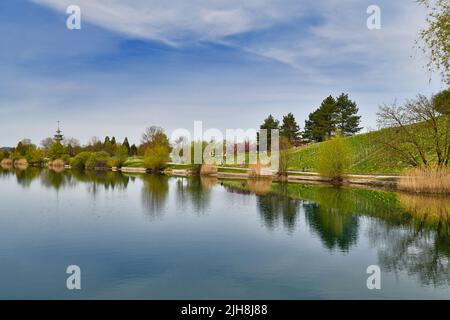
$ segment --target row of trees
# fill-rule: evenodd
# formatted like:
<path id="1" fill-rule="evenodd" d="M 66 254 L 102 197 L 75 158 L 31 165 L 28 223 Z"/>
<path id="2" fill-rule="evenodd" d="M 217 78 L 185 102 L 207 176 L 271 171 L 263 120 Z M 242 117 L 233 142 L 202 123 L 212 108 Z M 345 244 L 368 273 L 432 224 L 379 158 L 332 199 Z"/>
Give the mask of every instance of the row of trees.
<path id="1" fill-rule="evenodd" d="M 281 125 L 279 120 L 270 115 L 266 118 L 259 129 L 267 129 L 268 144 L 270 148 L 271 134 L 271 130 L 276 129 L 280 130 L 280 135 L 288 144 L 296 146 L 304 142 L 308 142 L 312 141 L 317 142 L 325 141 L 333 136 L 338 132 L 345 136 L 349 136 L 355 134 L 361 130 L 360 123 L 361 116 L 357 115 L 359 110 L 356 103 L 348 98 L 348 94 L 343 93 L 336 98 L 329 96 L 323 100 L 321 104 L 314 112 L 310 113 L 308 118 L 305 122 L 305 127 L 302 133 L 293 114 L 290 113 L 283 117 Z"/>
<path id="2" fill-rule="evenodd" d="M 306 140 L 319 142 L 324 141 L 333 136 L 336 132 L 340 132 L 344 136 L 349 136 L 355 134 L 361 130 L 360 123 L 361 116 L 357 115 L 359 110 L 356 103 L 348 98 L 348 94 L 343 93 L 336 98 L 332 97 L 331 95 L 324 99 L 319 108 L 310 114 L 308 118 L 305 122 L 305 128 L 303 136 Z"/>

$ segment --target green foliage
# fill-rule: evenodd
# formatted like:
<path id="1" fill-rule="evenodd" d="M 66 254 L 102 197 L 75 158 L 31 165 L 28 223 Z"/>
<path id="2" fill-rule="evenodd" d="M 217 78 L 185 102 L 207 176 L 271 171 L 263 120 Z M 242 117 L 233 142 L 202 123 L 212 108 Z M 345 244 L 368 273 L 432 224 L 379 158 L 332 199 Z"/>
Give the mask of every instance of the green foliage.
<path id="1" fill-rule="evenodd" d="M 427 66 L 430 73 L 436 71 L 441 73 L 443 82 L 450 84 L 450 2 L 447 0 L 418 0 L 419 3 L 425 4 L 428 10 L 427 27 L 420 32 L 420 37 L 424 44 L 419 45 L 419 46 L 429 58 Z"/>
<path id="2" fill-rule="evenodd" d="M 439 113 L 447 115 L 450 115 L 450 89 L 446 89 L 433 96 L 432 101 L 434 107 Z"/>
<path id="3" fill-rule="evenodd" d="M 361 116 L 358 116 L 357 114 L 359 110 L 355 102 L 350 100 L 347 94 L 342 93 L 336 100 L 336 112 L 335 119 L 336 129 L 340 132 L 345 136 L 352 135 L 358 132 L 363 128 L 359 127 Z"/>
<path id="4" fill-rule="evenodd" d="M 86 164 L 87 162 L 90 158 L 92 154 L 92 152 L 88 152 L 84 151 L 85 152 L 81 152 L 71 159 L 70 163 L 71 167 L 78 169 L 82 169 L 86 168 Z"/>
<path id="5" fill-rule="evenodd" d="M 429 99 L 423 95 L 419 95 L 414 99 L 408 100 L 402 105 L 384 105 L 380 107 L 377 120 L 380 126 L 390 130 L 384 130 L 379 142 L 386 150 L 390 151 L 391 156 L 406 162 L 412 166 L 416 167 L 423 166 L 428 167 L 434 163 L 438 166 L 447 166 L 450 161 L 450 114 L 443 114 L 438 111 L 439 107 L 445 109 L 444 99 L 442 97 L 437 99 Z M 433 105 L 436 102 L 441 103 L 437 106 Z"/>
<path id="6" fill-rule="evenodd" d="M 38 149 L 36 145 L 32 144 L 30 140 L 28 139 L 24 139 L 18 143 L 14 151 L 13 151 L 11 157 L 12 155 L 13 160 L 26 159 L 29 164 L 39 164 L 43 163 L 44 159 L 44 153 L 42 150 Z M 5 153 L 5 157 L 6 159 L 6 155 Z"/>
<path id="7" fill-rule="evenodd" d="M 355 134 L 361 130 L 359 126 L 361 116 L 356 115 L 359 111 L 355 102 L 350 100 L 347 94 L 342 93 L 340 96 L 335 99 L 330 95 L 322 102 L 319 108 L 309 115 L 309 117 L 305 122 L 304 138 L 313 141 L 321 142 L 326 140 L 333 136 L 334 133 L 338 131 L 347 136 Z"/>
<path id="8" fill-rule="evenodd" d="M 1 161 L 6 158 L 8 158 L 8 156 L 6 152 L 7 151 L 1 150 L 0 151 L 0 161 Z"/>
<path id="9" fill-rule="evenodd" d="M 123 140 L 122 146 L 126 148 L 127 150 L 128 155 L 130 155 L 130 145 L 127 137 L 125 137 L 124 142 Z"/>
<path id="10" fill-rule="evenodd" d="M 153 171 L 156 172 L 164 168 L 170 160 L 170 150 L 167 146 L 161 145 L 154 145 L 147 148 L 145 152 L 144 161 L 144 167 Z"/>
<path id="11" fill-rule="evenodd" d="M 289 163 L 292 153 L 290 149 L 292 148 L 292 144 L 288 137 L 283 136 L 280 138 L 279 149 L 279 162 L 278 175 L 281 176 L 286 176 L 288 175 L 288 171 Z"/>
<path id="12" fill-rule="evenodd" d="M 130 148 L 129 155 L 132 156 L 136 156 L 138 153 L 138 149 L 134 143 Z"/>
<path id="13" fill-rule="evenodd" d="M 53 143 L 53 144 L 50 148 L 47 153 L 47 157 L 51 159 L 50 160 L 62 159 L 63 157 L 66 153 L 66 151 L 63 145 L 58 141 L 57 141 Z"/>
<path id="14" fill-rule="evenodd" d="M 161 146 L 169 150 L 170 153 L 171 148 L 169 140 L 167 136 L 162 128 L 155 126 L 153 126 L 146 129 L 142 136 L 142 143 L 139 147 L 137 153 L 139 155 L 145 155 L 147 148 L 152 148 L 156 146 Z"/>
<path id="15" fill-rule="evenodd" d="M 352 165 L 353 155 L 351 148 L 347 141 L 338 133 L 334 138 L 321 144 L 319 151 L 319 155 L 318 170 L 321 176 L 332 179 L 332 180 L 337 182 L 342 181 L 347 174 Z"/>
<path id="16" fill-rule="evenodd" d="M 135 156 L 131 157 L 130 157 L 123 163 L 122 167 L 130 167 L 143 168 L 144 166 L 144 162 L 143 157 Z"/>
<path id="17" fill-rule="evenodd" d="M 45 153 L 41 149 L 35 148 L 31 148 L 28 152 L 25 157 L 30 164 L 40 164 L 44 163 Z"/>
<path id="18" fill-rule="evenodd" d="M 122 167 L 125 162 L 127 161 L 128 157 L 128 148 L 124 145 L 120 145 L 116 150 L 115 157 L 117 164 L 118 167 Z"/>
<path id="19" fill-rule="evenodd" d="M 260 129 L 264 129 L 267 130 L 267 150 L 270 150 L 271 146 L 271 141 L 272 139 L 271 134 L 271 130 L 278 129 L 279 129 L 279 121 L 277 120 L 270 114 L 264 121 L 262 125 L 261 124 Z M 259 132 L 257 136 L 258 144 L 259 146 Z"/>
<path id="20" fill-rule="evenodd" d="M 113 167 L 115 164 L 113 160 L 108 153 L 104 151 L 102 151 L 98 152 L 92 153 L 88 160 L 86 162 L 85 167 L 88 168 L 104 168 Z"/>
<path id="21" fill-rule="evenodd" d="M 281 124 L 280 131 L 280 136 L 285 137 L 289 142 L 290 143 L 294 145 L 298 143 L 300 139 L 300 128 L 295 119 L 294 115 L 290 112 L 289 114 L 283 117 L 282 126 Z"/>
<path id="22" fill-rule="evenodd" d="M 336 100 L 330 95 L 324 100 L 322 102 L 319 108 L 309 115 L 309 119 L 305 121 L 305 128 L 304 137 L 310 140 L 321 142 L 331 137 L 336 128 L 335 126 L 336 122 L 335 115 L 337 108 L 336 104 Z"/>

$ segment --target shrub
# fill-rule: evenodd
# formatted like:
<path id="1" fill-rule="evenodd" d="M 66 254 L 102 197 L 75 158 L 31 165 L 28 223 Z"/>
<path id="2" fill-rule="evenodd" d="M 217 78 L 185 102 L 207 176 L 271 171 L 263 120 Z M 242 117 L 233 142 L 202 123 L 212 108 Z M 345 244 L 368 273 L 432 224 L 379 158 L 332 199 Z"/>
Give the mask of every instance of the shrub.
<path id="1" fill-rule="evenodd" d="M 47 153 L 47 156 L 52 160 L 61 159 L 65 152 L 65 149 L 63 145 L 59 142 L 55 142 L 50 148 Z"/>
<path id="2" fill-rule="evenodd" d="M 422 168 L 417 168 L 411 169 L 406 172 L 404 176 L 399 179 L 398 188 L 402 190 L 419 193 L 429 193 L 446 194 L 450 194 L 450 169 L 443 167 L 426 167 Z"/>
<path id="3" fill-rule="evenodd" d="M 20 169 L 25 169 L 27 168 L 29 164 L 27 160 L 24 158 L 17 160 L 14 161 L 14 167 Z"/>
<path id="4" fill-rule="evenodd" d="M 70 163 L 71 167 L 79 169 L 84 169 L 86 166 L 86 162 L 88 161 L 92 154 L 92 152 L 80 152 L 80 153 L 76 155 L 73 159 L 70 160 Z"/>
<path id="5" fill-rule="evenodd" d="M 86 169 L 87 168 L 106 168 L 114 166 L 114 162 L 113 161 L 108 153 L 104 151 L 99 151 L 101 152 L 96 152 L 91 154 L 91 155 L 85 164 Z"/>
<path id="6" fill-rule="evenodd" d="M 218 170 L 217 165 L 207 164 L 203 164 L 202 166 L 201 164 L 200 174 L 203 175 L 214 175 L 218 173 Z"/>
<path id="7" fill-rule="evenodd" d="M 65 163 L 65 161 L 61 159 L 57 159 L 53 161 L 50 161 L 49 163 L 49 167 L 55 167 L 59 168 L 60 167 L 64 167 Z"/>
<path id="8" fill-rule="evenodd" d="M 333 139 L 325 142 L 320 145 L 319 152 L 318 170 L 321 176 L 330 179 L 336 183 L 340 183 L 344 179 L 352 165 L 353 159 L 352 149 L 345 139 L 338 133 Z"/>
<path id="9" fill-rule="evenodd" d="M 8 169 L 12 168 L 13 164 L 13 161 L 10 159 L 6 158 L 1 160 L 0 165 L 3 169 Z"/>
<path id="10" fill-rule="evenodd" d="M 123 146 L 118 147 L 116 151 L 115 157 L 116 163 L 118 167 L 122 167 L 124 164 L 128 159 L 128 154 L 129 152 L 125 145 L 121 145 Z"/>
<path id="11" fill-rule="evenodd" d="M 5 151 L 4 150 L 0 150 L 0 161 L 1 161 L 6 158 L 7 158 L 7 155 Z"/>
<path id="12" fill-rule="evenodd" d="M 153 145 L 155 146 L 148 147 L 145 152 L 144 161 L 144 167 L 151 170 L 155 172 L 165 168 L 166 164 L 170 159 L 170 150 L 167 146 L 163 145 Z"/>

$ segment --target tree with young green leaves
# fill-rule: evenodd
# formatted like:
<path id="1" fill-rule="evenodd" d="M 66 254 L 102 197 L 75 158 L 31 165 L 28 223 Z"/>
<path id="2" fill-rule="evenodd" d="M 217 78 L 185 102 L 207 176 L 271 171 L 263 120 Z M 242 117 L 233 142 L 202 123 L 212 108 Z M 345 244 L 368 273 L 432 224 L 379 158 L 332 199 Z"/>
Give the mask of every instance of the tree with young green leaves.
<path id="1" fill-rule="evenodd" d="M 266 130 L 267 134 L 267 150 L 271 150 L 272 132 L 270 131 L 275 130 L 279 130 L 279 120 L 276 119 L 270 114 L 264 121 L 262 125 L 261 124 L 260 129 Z M 260 133 L 258 133 L 257 136 L 258 145 L 259 145 Z"/>
<path id="2" fill-rule="evenodd" d="M 129 152 L 128 148 L 124 145 L 122 145 L 116 148 L 116 150 L 115 157 L 117 162 L 117 166 L 120 167 L 122 167 L 125 162 L 126 162 L 128 158 Z"/>
<path id="3" fill-rule="evenodd" d="M 432 101 L 433 107 L 434 105 L 435 110 L 442 114 L 446 115 L 450 115 L 450 89 L 447 89 L 440 92 L 433 96 Z"/>
<path id="4" fill-rule="evenodd" d="M 325 142 L 320 145 L 319 152 L 318 170 L 321 176 L 327 178 L 331 179 L 333 183 L 341 183 L 348 173 L 353 163 L 353 153 L 348 141 L 344 139 L 340 133 L 337 133 L 332 139 Z"/>
<path id="5" fill-rule="evenodd" d="M 161 145 L 165 147 L 170 151 L 171 149 L 170 143 L 168 138 L 164 131 L 161 127 L 153 126 L 147 128 L 142 135 L 141 144 L 138 149 L 138 154 L 143 155 L 145 154 L 147 148 L 152 147 L 157 145 Z"/>
<path id="6" fill-rule="evenodd" d="M 55 141 L 53 145 L 50 148 L 47 153 L 48 158 L 50 158 L 50 160 L 62 159 L 66 154 L 66 152 L 65 148 L 59 141 Z"/>
<path id="7" fill-rule="evenodd" d="M 280 138 L 279 145 L 279 165 L 277 175 L 281 177 L 287 177 L 288 175 L 288 167 L 292 157 L 292 150 L 293 145 L 289 139 L 289 138 L 285 136 L 281 136 Z"/>
<path id="8" fill-rule="evenodd" d="M 102 147 L 102 151 L 104 151 L 108 153 L 109 155 L 113 155 L 114 154 L 115 144 L 114 146 L 109 136 L 106 136 Z"/>
<path id="9" fill-rule="evenodd" d="M 296 121 L 294 116 L 292 113 L 288 113 L 287 115 L 283 117 L 282 124 L 280 128 L 280 136 L 285 137 L 291 145 L 295 145 L 299 142 L 300 138 L 300 128 Z"/>
<path id="10" fill-rule="evenodd" d="M 336 100 L 335 129 L 337 129 L 342 135 L 347 136 L 352 135 L 358 132 L 363 128 L 359 127 L 361 116 L 357 115 L 359 110 L 357 106 L 356 102 L 349 99 L 348 94 L 342 93 Z"/>
<path id="11" fill-rule="evenodd" d="M 157 172 L 163 169 L 170 160 L 170 149 L 166 145 L 158 144 L 154 144 L 156 145 L 151 145 L 146 149 L 144 157 L 144 166 L 149 169 L 153 172 Z"/>
<path id="12" fill-rule="evenodd" d="M 421 42 L 417 42 L 424 53 L 428 55 L 429 60 L 427 64 L 429 73 L 438 72 L 441 74 L 443 82 L 450 84 L 450 2 L 447 0 L 416 0 L 420 3 L 426 6 L 428 10 L 428 15 L 426 20 L 427 26 L 419 32 Z"/>

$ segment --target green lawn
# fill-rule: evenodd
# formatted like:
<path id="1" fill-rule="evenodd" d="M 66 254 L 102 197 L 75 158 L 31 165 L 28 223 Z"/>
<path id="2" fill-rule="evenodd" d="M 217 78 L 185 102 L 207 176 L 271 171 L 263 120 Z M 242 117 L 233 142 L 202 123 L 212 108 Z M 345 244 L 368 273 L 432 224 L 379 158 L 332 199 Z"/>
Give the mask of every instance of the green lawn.
<path id="1" fill-rule="evenodd" d="M 401 174 L 401 172 L 408 168 L 408 164 L 387 153 L 383 146 L 376 142 L 382 133 L 381 131 L 374 131 L 369 133 L 361 134 L 345 138 L 352 148 L 354 156 L 354 164 L 350 173 L 357 174 Z M 289 169 L 294 170 L 317 171 L 318 157 L 318 151 L 320 147 L 321 143 L 315 143 L 307 146 L 294 149 L 289 160 Z M 434 142 L 429 138 L 423 137 L 431 147 Z M 420 130 L 419 125 L 416 129 Z"/>
<path id="2" fill-rule="evenodd" d="M 368 133 L 361 134 L 346 138 L 354 153 L 354 164 L 350 173 L 359 174 L 400 174 L 408 165 L 390 156 L 387 156 L 380 145 L 376 143 L 376 139 L 380 132 L 376 131 Z M 321 143 L 317 143 L 294 149 L 289 161 L 289 170 L 316 171 L 319 159 L 318 154 Z"/>
<path id="3" fill-rule="evenodd" d="M 136 157 L 130 157 L 123 165 L 123 167 L 131 167 L 142 168 L 144 167 L 143 162 L 143 157 L 139 156 L 134 156 Z"/>

